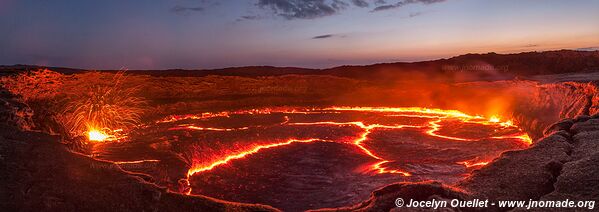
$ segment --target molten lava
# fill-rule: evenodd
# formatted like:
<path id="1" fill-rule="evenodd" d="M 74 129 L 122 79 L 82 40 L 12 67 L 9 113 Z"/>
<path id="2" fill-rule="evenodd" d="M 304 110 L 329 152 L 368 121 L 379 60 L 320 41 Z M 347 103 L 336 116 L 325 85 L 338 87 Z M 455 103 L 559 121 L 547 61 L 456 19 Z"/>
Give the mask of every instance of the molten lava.
<path id="1" fill-rule="evenodd" d="M 493 116 L 489 118 L 489 122 L 495 123 L 499 123 L 500 122 L 500 118 L 496 117 L 497 116 Z"/>
<path id="2" fill-rule="evenodd" d="M 89 141 L 101 142 L 105 141 L 109 136 L 100 131 L 93 129 L 92 129 L 87 133 Z"/>
<path id="3" fill-rule="evenodd" d="M 475 162 L 463 161 L 465 162 L 461 162 L 457 163 L 465 166 L 468 168 L 474 167 L 483 166 L 487 165 L 489 162 L 487 161 L 479 162 Z"/>
<path id="4" fill-rule="evenodd" d="M 123 134 L 123 129 L 109 130 L 111 129 L 98 130 L 97 128 L 91 127 L 90 127 L 86 134 L 88 138 L 89 141 L 96 142 L 116 141 L 120 141 L 126 138 L 127 136 Z"/>

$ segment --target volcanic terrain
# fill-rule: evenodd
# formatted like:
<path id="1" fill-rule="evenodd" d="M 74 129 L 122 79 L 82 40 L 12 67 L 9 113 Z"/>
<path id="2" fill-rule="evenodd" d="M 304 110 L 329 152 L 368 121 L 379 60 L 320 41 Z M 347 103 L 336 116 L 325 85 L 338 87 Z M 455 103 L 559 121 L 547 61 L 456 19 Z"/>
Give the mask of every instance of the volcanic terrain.
<path id="1" fill-rule="evenodd" d="M 419 200 L 446 199 L 548 200 L 553 199 L 598 200 L 597 163 L 597 114 L 599 107 L 596 79 L 599 63 L 599 52 L 554 51 L 541 53 L 466 55 L 444 60 L 415 63 L 383 64 L 359 67 L 343 67 L 321 70 L 261 67 L 204 71 L 129 71 L 124 74 L 111 71 L 94 72 L 60 68 L 44 70 L 28 66 L 3 67 L 1 118 L 4 124 L 1 133 L 0 161 L 3 168 L 2 208 L 17 210 L 184 210 L 255 211 L 274 210 L 297 211 L 310 210 L 387 211 L 395 209 L 394 200 L 399 197 Z M 127 115 L 114 118 L 92 117 L 93 125 L 72 121 L 80 107 L 84 108 L 86 97 L 108 105 L 115 99 L 114 107 L 129 111 Z M 469 67 L 473 64 L 484 64 L 493 67 L 513 67 L 473 74 L 455 67 Z M 571 63 L 555 62 L 554 58 L 564 58 Z M 92 92 L 107 92 L 97 99 Z M 529 58 L 535 58 L 536 64 L 528 64 Z"/>

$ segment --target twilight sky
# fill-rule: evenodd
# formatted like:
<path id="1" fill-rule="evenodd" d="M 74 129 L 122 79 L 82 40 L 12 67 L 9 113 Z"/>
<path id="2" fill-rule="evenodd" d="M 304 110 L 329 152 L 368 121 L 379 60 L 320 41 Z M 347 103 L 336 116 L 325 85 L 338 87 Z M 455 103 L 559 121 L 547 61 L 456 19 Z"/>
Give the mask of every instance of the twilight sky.
<path id="1" fill-rule="evenodd" d="M 599 1 L 595 0 L 398 0 L 149 0 L 143 1 L 121 0 L 0 0 L 0 64 L 31 64 L 96 69 L 156 69 L 179 68 L 198 69 L 256 65 L 292 66 L 320 68 L 351 64 L 366 64 L 399 61 L 414 61 L 443 58 L 468 53 L 540 51 L 559 49 L 599 49 Z"/>

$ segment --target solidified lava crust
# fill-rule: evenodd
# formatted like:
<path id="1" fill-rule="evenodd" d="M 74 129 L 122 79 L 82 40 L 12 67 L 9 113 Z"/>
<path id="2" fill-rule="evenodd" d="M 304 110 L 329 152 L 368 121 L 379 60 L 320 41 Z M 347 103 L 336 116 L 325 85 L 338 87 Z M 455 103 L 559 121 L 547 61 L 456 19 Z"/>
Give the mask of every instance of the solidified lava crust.
<path id="1" fill-rule="evenodd" d="M 235 202 L 267 204 L 288 211 L 347 206 L 366 200 L 373 190 L 395 182 L 408 182 L 434 180 L 446 183 L 454 183 L 469 175 L 472 170 L 479 168 L 506 151 L 527 148 L 531 140 L 519 128 L 509 121 L 470 115 L 455 111 L 419 108 L 352 108 L 335 107 L 323 109 L 300 108 L 279 110 L 266 109 L 168 117 L 129 134 L 130 141 L 95 145 L 94 154 L 97 159 L 114 161 L 126 170 L 150 176 L 147 180 L 179 192 L 189 194 L 199 194 Z"/>

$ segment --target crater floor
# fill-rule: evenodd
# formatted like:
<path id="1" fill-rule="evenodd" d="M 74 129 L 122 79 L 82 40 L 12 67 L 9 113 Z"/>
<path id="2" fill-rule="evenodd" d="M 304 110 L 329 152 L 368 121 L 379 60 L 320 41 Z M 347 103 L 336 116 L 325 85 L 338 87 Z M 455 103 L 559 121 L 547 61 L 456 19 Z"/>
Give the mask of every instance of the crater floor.
<path id="1" fill-rule="evenodd" d="M 297 108 L 279 108 L 174 116 L 146 125 L 128 134 L 126 141 L 97 144 L 94 148 L 94 158 L 115 162 L 128 171 L 144 174 L 146 180 L 168 187 L 172 190 L 188 194 L 199 194 L 236 202 L 266 204 L 288 211 L 347 206 L 365 200 L 373 190 L 394 182 L 409 181 L 435 180 L 450 184 L 462 179 L 475 169 L 484 165 L 505 151 L 526 148 L 530 143 L 529 137 L 509 121 L 470 115 L 458 111 L 418 108 L 356 108 L 335 107 L 323 109 Z"/>

